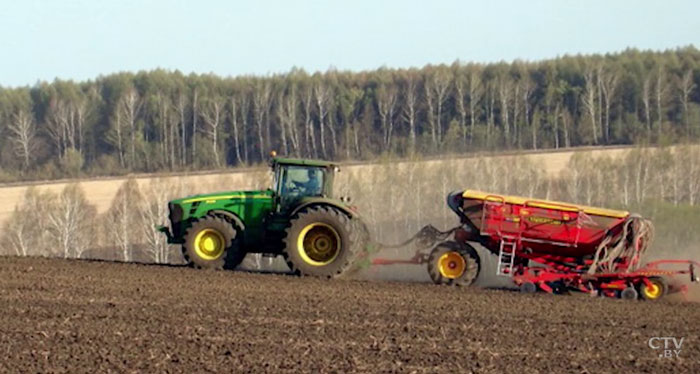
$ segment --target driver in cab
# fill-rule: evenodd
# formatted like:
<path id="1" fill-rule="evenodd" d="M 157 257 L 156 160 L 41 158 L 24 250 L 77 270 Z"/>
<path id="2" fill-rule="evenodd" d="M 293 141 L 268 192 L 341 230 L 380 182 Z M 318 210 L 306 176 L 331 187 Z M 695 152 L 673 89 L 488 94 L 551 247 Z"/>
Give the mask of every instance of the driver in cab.
<path id="1" fill-rule="evenodd" d="M 322 193 L 322 188 L 319 176 L 319 171 L 313 168 L 307 169 L 307 175 L 308 179 L 306 182 L 302 182 L 294 181 L 295 185 L 301 189 L 304 195 L 308 196 L 321 195 Z"/>

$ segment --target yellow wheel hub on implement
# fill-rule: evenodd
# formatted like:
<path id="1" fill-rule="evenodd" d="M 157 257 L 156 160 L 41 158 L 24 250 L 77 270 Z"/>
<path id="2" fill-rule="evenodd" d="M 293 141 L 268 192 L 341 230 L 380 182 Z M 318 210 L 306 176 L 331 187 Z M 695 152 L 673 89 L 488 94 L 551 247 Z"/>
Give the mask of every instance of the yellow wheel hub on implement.
<path id="1" fill-rule="evenodd" d="M 456 279 L 462 276 L 466 269 L 466 262 L 462 256 L 462 255 L 455 251 L 451 251 L 445 253 L 441 255 L 438 261 L 438 269 L 441 275 L 446 278 L 452 279 Z"/>
<path id="2" fill-rule="evenodd" d="M 336 259 L 340 252 L 341 248 L 341 243 L 340 236 L 336 230 L 329 225 L 322 223 L 312 223 L 303 228 L 299 235 L 297 244 L 298 252 L 301 258 L 307 263 L 314 266 L 323 266 L 331 263 Z"/>
<path id="3" fill-rule="evenodd" d="M 650 285 L 645 285 L 642 287 L 642 291 L 646 299 L 651 300 L 657 299 L 663 296 L 663 287 L 657 283 L 659 282 L 651 278 Z"/>
<path id="4" fill-rule="evenodd" d="M 223 255 L 225 248 L 225 240 L 223 234 L 217 230 L 209 228 L 200 231 L 197 234 L 194 241 L 194 248 L 197 255 L 201 258 L 207 260 L 215 260 Z"/>

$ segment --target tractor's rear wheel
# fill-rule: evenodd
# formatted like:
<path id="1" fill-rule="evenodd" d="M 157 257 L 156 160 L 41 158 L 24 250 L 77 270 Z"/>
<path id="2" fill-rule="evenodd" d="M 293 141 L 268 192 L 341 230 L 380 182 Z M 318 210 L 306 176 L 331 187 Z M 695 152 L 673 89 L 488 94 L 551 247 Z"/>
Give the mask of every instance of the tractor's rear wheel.
<path id="1" fill-rule="evenodd" d="M 475 281 L 480 271 L 480 259 L 475 249 L 467 244 L 462 245 L 453 241 L 448 241 L 437 245 L 431 252 L 429 256 L 428 267 L 428 272 L 434 283 L 462 286 L 469 286 Z"/>
<path id="2" fill-rule="evenodd" d="M 185 260 L 188 265 L 198 268 L 223 269 L 233 269 L 242 261 L 245 256 L 245 252 L 240 249 L 236 239 L 238 232 L 235 222 L 230 222 L 223 217 L 215 216 L 206 216 L 194 222 L 190 228 L 185 232 L 185 242 L 182 247 L 183 255 Z"/>
<path id="3" fill-rule="evenodd" d="M 307 275 L 323 277 L 338 277 L 350 268 L 356 257 L 355 250 L 357 249 L 353 242 L 353 226 L 350 218 L 344 213 L 332 207 L 317 206 L 304 209 L 295 215 L 290 222 L 290 226 L 286 229 L 285 248 L 285 259 L 292 272 L 299 275 Z"/>
<path id="4" fill-rule="evenodd" d="M 647 285 L 644 281 L 639 284 L 639 293 L 642 299 L 649 301 L 655 301 L 662 298 L 667 292 L 668 288 L 667 284 L 663 278 L 659 277 L 652 277 L 648 279 L 651 285 Z"/>

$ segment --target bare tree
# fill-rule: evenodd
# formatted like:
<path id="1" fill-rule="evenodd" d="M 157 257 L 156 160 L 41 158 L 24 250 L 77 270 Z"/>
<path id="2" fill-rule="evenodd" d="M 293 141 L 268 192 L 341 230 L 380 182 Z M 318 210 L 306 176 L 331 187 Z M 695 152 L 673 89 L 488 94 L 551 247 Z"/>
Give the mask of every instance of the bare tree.
<path id="1" fill-rule="evenodd" d="M 689 69 L 678 81 L 677 87 L 680 101 L 683 108 L 683 119 L 684 125 L 686 129 L 686 135 L 689 139 L 691 136 L 691 127 L 689 117 L 689 98 L 696 86 L 693 80 L 693 72 Z"/>
<path id="2" fill-rule="evenodd" d="M 277 105 L 275 106 L 277 119 L 280 129 L 281 140 L 282 146 L 282 150 L 283 154 L 288 155 L 289 153 L 288 134 L 287 136 L 288 124 L 286 113 L 286 108 L 284 105 L 284 101 L 285 97 L 284 92 L 280 90 L 277 96 Z"/>
<path id="3" fill-rule="evenodd" d="M 570 137 L 571 125 L 573 121 L 572 116 L 568 108 L 566 108 L 561 112 L 562 120 L 562 127 L 564 138 L 564 147 L 568 148 L 571 147 Z"/>
<path id="4" fill-rule="evenodd" d="M 68 138 L 70 122 L 70 114 L 68 106 L 65 102 L 54 98 L 50 101 L 46 117 L 46 125 L 47 131 L 56 148 L 57 154 L 59 158 L 62 158 L 68 146 L 69 141 Z"/>
<path id="5" fill-rule="evenodd" d="M 305 88 L 304 96 L 302 97 L 304 113 L 304 128 L 305 150 L 307 155 L 310 155 L 315 158 L 317 157 L 317 150 L 314 129 L 312 118 L 313 94 L 313 89 L 310 85 Z"/>
<path id="6" fill-rule="evenodd" d="M 326 125 L 326 118 L 328 114 L 328 108 L 330 96 L 330 90 L 326 83 L 322 81 L 317 81 L 314 86 L 314 94 L 319 124 L 319 132 L 321 151 L 322 157 L 327 158 L 326 144 L 324 132 L 324 129 Z"/>
<path id="7" fill-rule="evenodd" d="M 35 148 L 35 144 L 36 126 L 32 116 L 24 110 L 19 110 L 18 112 L 13 114 L 12 119 L 8 127 L 12 136 L 12 141 L 16 155 L 23 160 L 24 168 L 28 170 L 30 163 L 30 158 Z"/>
<path id="8" fill-rule="evenodd" d="M 282 103 L 286 125 L 289 131 L 289 137 L 291 145 L 292 154 L 299 156 L 300 148 L 299 130 L 297 124 L 297 115 L 298 99 L 296 91 L 296 86 L 292 85 L 286 95 L 283 103 Z"/>
<path id="9" fill-rule="evenodd" d="M 196 161 L 196 144 L 198 128 L 198 118 L 199 116 L 198 111 L 199 107 L 198 100 L 198 91 L 195 87 L 193 94 L 192 101 L 192 126 L 191 145 L 192 143 L 191 151 L 192 149 L 191 158 L 191 162 L 194 164 Z"/>
<path id="10" fill-rule="evenodd" d="M 223 100 L 219 97 L 214 97 L 203 100 L 203 104 L 200 112 L 206 126 L 205 132 L 211 141 L 215 165 L 217 168 L 221 166 L 219 151 L 219 134 L 221 125 L 223 121 L 223 115 L 224 105 Z"/>
<path id="11" fill-rule="evenodd" d="M 176 106 L 177 113 L 178 112 L 180 128 L 180 143 L 178 147 L 178 152 L 180 160 L 180 166 L 185 166 L 187 162 L 186 151 L 187 147 L 186 120 L 187 98 L 183 93 L 179 93 L 177 101 Z"/>
<path id="12" fill-rule="evenodd" d="M 486 109 L 487 113 L 486 140 L 486 144 L 489 149 L 492 145 L 492 134 L 494 130 L 495 124 L 495 113 L 496 93 L 497 89 L 494 81 L 489 81 L 486 85 Z"/>
<path id="13" fill-rule="evenodd" d="M 467 140 L 467 108 L 465 104 L 465 101 L 467 97 L 467 78 L 458 71 L 454 79 L 455 86 L 454 95 L 454 99 L 456 108 L 459 115 L 459 120 L 460 128 L 462 131 L 462 146 L 466 148 Z"/>
<path id="14" fill-rule="evenodd" d="M 116 111 L 115 115 L 110 121 L 111 126 L 110 130 L 107 135 L 107 141 L 116 148 L 120 165 L 123 169 L 125 166 L 124 133 L 123 124 L 121 117 L 121 113 L 118 111 Z"/>
<path id="15" fill-rule="evenodd" d="M 124 94 L 119 103 L 118 110 L 121 114 L 121 118 L 125 121 L 126 128 L 128 129 L 130 138 L 129 157 L 129 166 L 133 169 L 136 159 L 136 136 L 139 130 L 137 127 L 137 119 L 142 105 L 142 101 L 138 93 L 135 88 L 131 88 Z"/>
<path id="16" fill-rule="evenodd" d="M 588 117 L 589 117 L 591 128 L 592 144 L 598 144 L 598 135 L 597 112 L 596 99 L 597 101 L 597 86 L 595 82 L 595 71 L 591 67 L 587 67 L 584 73 L 585 86 L 582 95 L 582 101 Z"/>
<path id="17" fill-rule="evenodd" d="M 442 141 L 442 125 L 443 107 L 448 96 L 448 92 L 450 85 L 450 77 L 441 69 L 432 73 L 426 81 L 425 88 L 426 100 L 428 107 L 428 121 L 431 127 L 431 135 L 433 150 L 437 150 Z"/>
<path id="18" fill-rule="evenodd" d="M 383 141 L 382 141 L 384 149 L 390 150 L 391 146 L 391 141 L 394 124 L 394 119 L 396 110 L 397 96 L 396 88 L 392 86 L 388 87 L 384 84 L 379 86 L 377 92 L 376 103 L 383 131 Z"/>
<path id="19" fill-rule="evenodd" d="M 264 160 L 266 151 L 269 146 L 269 136 L 265 136 L 267 132 L 266 125 L 267 116 L 269 112 L 271 103 L 271 87 L 269 81 L 258 80 L 253 91 L 253 111 L 255 124 L 257 131 L 259 147 L 258 146 L 259 152 L 260 160 Z"/>
<path id="20" fill-rule="evenodd" d="M 167 205 L 168 201 L 172 198 L 173 185 L 162 179 L 153 179 L 145 190 L 144 196 L 137 211 L 140 215 L 141 228 L 143 229 L 143 237 L 145 241 L 145 251 L 155 263 L 170 263 L 169 253 L 170 254 L 168 243 L 164 235 L 156 229 L 157 225 L 167 221 L 168 214 Z"/>
<path id="21" fill-rule="evenodd" d="M 657 107 L 657 129 L 659 140 L 661 136 L 663 124 L 664 114 L 663 110 L 666 103 L 669 90 L 669 84 L 666 77 L 666 72 L 663 66 L 659 66 L 656 77 L 655 91 L 655 95 Z"/>
<path id="22" fill-rule="evenodd" d="M 603 77 L 600 77 L 601 88 L 604 100 L 605 115 L 604 116 L 604 138 L 606 143 L 609 143 L 610 137 L 610 111 L 612 103 L 618 84 L 618 77 L 615 71 L 606 71 L 602 70 L 598 73 Z"/>
<path id="23" fill-rule="evenodd" d="M 177 126 L 177 117 L 173 116 L 171 112 L 173 106 L 168 97 L 160 92 L 157 92 L 155 96 L 155 102 L 157 106 L 157 113 L 154 117 L 153 121 L 158 126 L 160 146 L 161 158 L 164 166 L 169 164 L 170 170 L 174 169 L 175 160 L 174 159 L 174 137 L 173 128 Z"/>
<path id="24" fill-rule="evenodd" d="M 249 160 L 249 145 L 248 134 L 250 127 L 249 117 L 250 103 L 248 94 L 244 94 L 239 97 L 240 100 L 238 105 L 240 108 L 241 131 L 240 131 L 242 138 L 243 143 L 242 147 L 243 151 L 243 159 L 246 164 Z"/>
<path id="25" fill-rule="evenodd" d="M 408 76 L 405 83 L 404 94 L 403 118 L 408 125 L 409 131 L 409 148 L 411 153 L 415 152 L 416 140 L 416 130 L 417 108 L 418 99 L 417 94 L 416 78 L 413 76 Z"/>
<path id="26" fill-rule="evenodd" d="M 48 251 L 50 242 L 47 238 L 47 221 L 45 212 L 47 208 L 55 198 L 53 194 L 40 192 L 36 187 L 30 186 L 25 191 L 23 198 L 17 205 L 11 217 L 5 223 L 3 230 L 3 247 L 6 249 L 8 254 L 14 254 L 20 256 L 35 255 L 50 255 Z"/>
<path id="27" fill-rule="evenodd" d="M 647 137 L 651 137 L 651 130 L 652 132 L 651 123 L 651 78 L 648 73 L 643 82 L 642 93 L 642 100 L 644 107 L 645 119 L 647 131 Z"/>
<path id="28" fill-rule="evenodd" d="M 522 97 L 524 109 L 524 123 L 526 127 L 530 127 L 530 119 L 531 111 L 530 101 L 533 90 L 533 84 L 531 79 L 528 74 L 521 79 L 520 85 L 522 88 Z M 521 137 L 518 137 L 518 148 L 522 148 Z"/>
<path id="29" fill-rule="evenodd" d="M 234 94 L 230 97 L 231 117 L 231 122 L 233 133 L 232 131 L 231 137 L 233 138 L 234 150 L 238 166 L 243 164 L 243 159 L 241 155 L 240 136 L 240 127 L 238 114 L 239 110 L 244 110 L 239 105 L 239 97 Z"/>
<path id="30" fill-rule="evenodd" d="M 57 201 L 50 206 L 47 216 L 48 222 L 48 231 L 52 240 L 61 254 L 64 258 L 73 257 L 80 258 L 85 251 L 90 248 L 90 244 L 94 242 L 94 229 L 92 228 L 95 221 L 96 213 L 96 208 L 88 203 L 83 190 L 79 184 L 68 184 L 59 195 Z"/>
<path id="31" fill-rule="evenodd" d="M 140 211 L 144 201 L 138 184 L 135 179 L 131 178 L 125 181 L 120 187 L 117 192 L 108 211 L 106 212 L 103 223 L 107 238 L 110 244 L 115 246 L 121 254 L 121 259 L 127 263 L 133 259 L 134 244 L 140 242 L 139 234 L 140 228 L 145 224 L 141 221 L 142 215 Z"/>
<path id="32" fill-rule="evenodd" d="M 504 135 L 504 143 L 507 149 L 510 145 L 510 124 L 509 119 L 510 101 L 510 97 L 512 90 L 512 81 L 507 77 L 502 74 L 499 78 L 498 89 L 501 113 L 500 112 L 501 122 L 503 127 Z"/>

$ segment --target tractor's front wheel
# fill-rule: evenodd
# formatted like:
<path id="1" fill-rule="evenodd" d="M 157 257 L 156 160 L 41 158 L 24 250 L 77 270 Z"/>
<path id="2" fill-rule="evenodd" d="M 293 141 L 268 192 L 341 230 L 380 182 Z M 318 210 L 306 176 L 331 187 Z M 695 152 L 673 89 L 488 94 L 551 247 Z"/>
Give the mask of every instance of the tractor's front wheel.
<path id="1" fill-rule="evenodd" d="M 462 245 L 453 241 L 447 241 L 436 246 L 429 255 L 428 268 L 428 273 L 435 284 L 444 284 L 462 286 L 470 286 L 476 279 L 480 270 L 480 259 L 475 249 L 468 245 Z"/>
<path id="2" fill-rule="evenodd" d="M 344 213 L 331 207 L 312 207 L 303 210 L 293 217 L 286 231 L 287 235 L 285 239 L 285 257 L 288 265 L 294 274 L 327 277 L 336 277 L 342 275 L 352 264 L 355 259 L 354 246 L 352 240 L 352 228 L 351 219 Z"/>
<path id="3" fill-rule="evenodd" d="M 206 216 L 194 222 L 185 235 L 185 242 L 182 247 L 183 255 L 187 264 L 194 267 L 200 268 L 223 269 L 233 269 L 243 260 L 245 253 L 239 247 L 236 242 L 237 230 L 235 223 L 227 221 L 224 217 L 214 216 Z"/>

